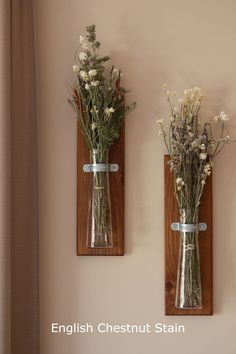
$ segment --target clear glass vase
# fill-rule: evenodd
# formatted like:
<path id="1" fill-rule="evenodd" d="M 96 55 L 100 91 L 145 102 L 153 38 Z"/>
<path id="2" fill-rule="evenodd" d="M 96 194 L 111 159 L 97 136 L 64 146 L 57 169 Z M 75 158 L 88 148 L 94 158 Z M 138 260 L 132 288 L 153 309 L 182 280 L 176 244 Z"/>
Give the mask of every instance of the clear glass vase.
<path id="1" fill-rule="evenodd" d="M 182 224 L 182 231 L 180 231 L 180 236 L 179 257 L 177 278 L 177 282 L 175 303 L 175 307 L 181 309 L 198 309 L 202 308 L 202 292 L 201 281 L 200 268 L 199 245 L 198 237 L 199 233 L 198 228 L 198 212 L 192 215 L 191 211 L 185 210 L 181 210 L 180 224 Z"/>
<path id="2" fill-rule="evenodd" d="M 95 166 L 95 171 L 90 173 L 91 177 L 90 182 L 89 209 L 88 214 L 87 241 L 87 247 L 92 248 L 109 248 L 113 247 L 112 229 L 111 208 L 110 196 L 109 175 L 109 171 L 102 171 L 102 168 L 98 169 L 97 170 Z M 90 161 L 94 166 L 99 164 L 101 168 L 101 164 L 108 164 L 108 152 L 98 152 L 97 150 L 93 150 L 90 155 Z"/>

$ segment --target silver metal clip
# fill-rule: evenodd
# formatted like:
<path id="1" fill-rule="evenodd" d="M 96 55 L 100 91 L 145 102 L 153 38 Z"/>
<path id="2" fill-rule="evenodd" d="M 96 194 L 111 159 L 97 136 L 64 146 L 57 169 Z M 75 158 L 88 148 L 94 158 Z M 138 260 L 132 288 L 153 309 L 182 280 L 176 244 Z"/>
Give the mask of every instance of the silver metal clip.
<path id="1" fill-rule="evenodd" d="M 207 229 L 207 224 L 205 223 L 189 224 L 173 223 L 171 224 L 171 228 L 173 231 L 186 232 L 204 231 L 208 230 Z"/>
<path id="2" fill-rule="evenodd" d="M 83 167 L 83 171 L 87 173 L 94 172 L 117 172 L 119 168 L 120 167 L 116 164 L 84 164 Z"/>

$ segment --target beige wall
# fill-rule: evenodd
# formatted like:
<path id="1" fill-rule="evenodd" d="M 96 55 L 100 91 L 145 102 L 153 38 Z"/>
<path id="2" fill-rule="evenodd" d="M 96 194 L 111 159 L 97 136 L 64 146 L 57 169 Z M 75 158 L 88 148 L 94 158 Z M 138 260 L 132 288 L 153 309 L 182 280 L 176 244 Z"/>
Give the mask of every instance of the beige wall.
<path id="1" fill-rule="evenodd" d="M 164 317 L 164 282 L 163 187 L 163 155 L 165 151 L 157 133 L 155 119 L 166 114 L 167 106 L 162 88 L 163 82 L 180 92 L 185 88 L 198 85 L 203 88 L 206 97 L 202 109 L 202 116 L 212 116 L 221 109 L 230 111 L 233 115 L 232 132 L 236 137 L 236 24 L 235 20 L 236 4 L 235 0 L 189 0 L 148 0 L 144 1 L 126 0 L 86 0 L 37 0 L 36 5 L 39 117 L 40 200 L 41 300 L 41 354 L 168 354 L 172 352 L 179 354 L 222 354 L 236 354 L 235 332 L 236 318 L 236 196 L 235 187 L 236 175 L 235 146 L 229 147 L 217 160 L 214 170 L 214 301 L 215 313 L 213 317 Z M 122 68 L 126 86 L 133 90 L 129 98 L 138 101 L 138 108 L 128 117 L 126 135 L 126 257 L 76 257 L 76 122 L 74 114 L 66 99 L 70 97 L 74 76 L 72 70 L 74 50 L 78 44 L 79 36 L 85 25 L 96 23 L 98 35 L 103 44 L 104 52 L 111 55 L 116 65 Z M 49 333 L 51 321 L 64 322 L 92 322 L 109 321 L 114 323 L 177 322 L 186 325 L 186 333 L 182 335 L 94 335 L 54 336 Z"/>

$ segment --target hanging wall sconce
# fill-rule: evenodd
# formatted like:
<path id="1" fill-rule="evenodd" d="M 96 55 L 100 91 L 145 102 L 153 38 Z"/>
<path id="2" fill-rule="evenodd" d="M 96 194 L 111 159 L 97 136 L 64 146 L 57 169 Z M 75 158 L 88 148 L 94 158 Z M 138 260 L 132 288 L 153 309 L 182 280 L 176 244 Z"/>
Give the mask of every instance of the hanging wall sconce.
<path id="1" fill-rule="evenodd" d="M 127 113 L 135 108 L 135 104 L 125 105 L 125 97 L 127 92 L 121 85 L 121 71 L 111 66 L 108 71 L 105 64 L 111 59 L 107 56 L 99 56 L 100 43 L 96 39 L 95 25 L 86 27 L 86 36 L 80 36 L 80 46 L 75 55 L 76 63 L 73 67 L 76 77 L 74 88 L 73 99 L 69 101 L 74 107 L 78 117 L 78 228 L 77 249 L 78 255 L 124 255 L 124 249 L 124 130 L 124 119 Z"/>
<path id="2" fill-rule="evenodd" d="M 211 176 L 213 161 L 225 145 L 233 141 L 225 132 L 227 123 L 231 119 L 229 114 L 222 112 L 212 120 L 219 126 L 219 137 L 213 135 L 211 122 L 201 123 L 198 117 L 202 99 L 201 90 L 197 87 L 184 91 L 184 97 L 176 101 L 176 94 L 171 92 L 165 87 L 168 101 L 170 105 L 170 118 L 167 123 L 162 119 L 157 121 L 160 134 L 164 139 L 169 155 L 165 157 L 165 243 L 166 315 L 182 315 L 186 314 L 195 315 L 211 315 L 213 311 L 212 307 L 212 181 Z"/>

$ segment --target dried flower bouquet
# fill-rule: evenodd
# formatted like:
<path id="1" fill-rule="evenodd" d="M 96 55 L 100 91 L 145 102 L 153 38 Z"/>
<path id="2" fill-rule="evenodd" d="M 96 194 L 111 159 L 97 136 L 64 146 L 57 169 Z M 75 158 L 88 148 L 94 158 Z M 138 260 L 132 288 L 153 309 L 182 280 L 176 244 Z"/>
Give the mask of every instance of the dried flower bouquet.
<path id="1" fill-rule="evenodd" d="M 86 27 L 86 36 L 80 36 L 80 46 L 75 55 L 76 64 L 73 66 L 73 70 L 76 74 L 76 78 L 73 97 L 70 101 L 74 108 L 77 114 L 79 126 L 89 149 L 91 158 L 91 163 L 96 164 L 107 164 L 109 157 L 109 150 L 111 146 L 119 137 L 121 128 L 126 114 L 135 108 L 135 103 L 128 105 L 125 104 L 125 97 L 128 91 L 120 85 L 121 79 L 121 71 L 113 66 L 108 70 L 104 65 L 111 59 L 107 56 L 99 56 L 100 43 L 96 38 L 96 30 L 95 25 Z M 110 207 L 109 182 L 108 174 L 103 172 L 94 172 L 92 181 L 90 207 L 90 215 L 92 212 L 92 219 L 88 228 L 88 232 L 93 233 L 92 240 L 88 241 L 90 247 L 112 247 L 111 236 L 112 232 Z"/>
<path id="2" fill-rule="evenodd" d="M 177 101 L 175 93 L 170 93 L 167 86 L 165 85 L 166 94 L 170 109 L 170 119 L 166 128 L 163 119 L 158 120 L 159 133 L 163 138 L 170 157 L 169 163 L 171 172 L 174 174 L 174 194 L 178 204 L 180 215 L 180 223 L 194 225 L 198 224 L 198 211 L 207 177 L 211 174 L 214 159 L 222 150 L 226 145 L 233 141 L 226 131 L 226 125 L 231 118 L 229 114 L 223 111 L 212 119 L 220 127 L 220 133 L 217 137 L 213 133 L 212 123 L 206 122 L 202 124 L 199 120 L 199 112 L 203 97 L 200 89 L 196 87 L 195 88 L 184 91 L 184 96 Z M 197 228 L 195 232 L 181 232 L 179 264 L 177 281 L 176 300 L 176 307 L 181 308 L 200 308 L 202 305 L 202 295 L 200 275 L 198 240 Z"/>

